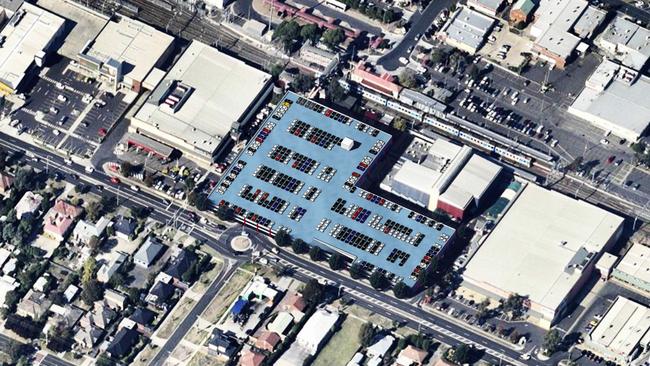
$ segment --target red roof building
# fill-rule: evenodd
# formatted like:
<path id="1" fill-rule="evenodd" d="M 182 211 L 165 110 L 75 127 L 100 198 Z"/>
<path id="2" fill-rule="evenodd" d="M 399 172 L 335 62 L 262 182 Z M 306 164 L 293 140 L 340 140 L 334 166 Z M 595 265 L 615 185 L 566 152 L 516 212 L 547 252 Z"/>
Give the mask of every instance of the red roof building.
<path id="1" fill-rule="evenodd" d="M 359 84 L 383 94 L 396 98 L 398 97 L 402 87 L 395 83 L 392 75 L 385 73 L 381 75 L 377 75 L 372 72 L 365 66 L 363 62 L 359 62 L 351 74 L 351 79 Z"/>
<path id="2" fill-rule="evenodd" d="M 239 362 L 239 366 L 257 366 L 261 365 L 265 358 L 265 356 L 259 353 L 255 352 L 251 350 L 246 350 L 248 351 L 244 351 L 244 352 L 240 358 Z"/>
<path id="3" fill-rule="evenodd" d="M 5 193 L 10 189 L 13 184 L 14 178 L 4 173 L 0 173 L 0 193 L 4 194 Z"/>
<path id="4" fill-rule="evenodd" d="M 269 331 L 263 331 L 261 335 L 257 339 L 255 343 L 255 347 L 266 351 L 273 352 L 275 348 L 281 341 L 281 337 L 277 333 Z"/>

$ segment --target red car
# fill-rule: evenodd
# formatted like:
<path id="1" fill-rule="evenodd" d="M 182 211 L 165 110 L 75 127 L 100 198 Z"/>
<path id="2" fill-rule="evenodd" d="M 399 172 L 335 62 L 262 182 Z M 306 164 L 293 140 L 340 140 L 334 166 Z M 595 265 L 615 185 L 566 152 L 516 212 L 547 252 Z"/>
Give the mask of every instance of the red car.
<path id="1" fill-rule="evenodd" d="M 607 163 L 610 164 L 614 162 L 615 158 L 615 156 L 611 156 L 607 159 Z"/>
<path id="2" fill-rule="evenodd" d="M 111 180 L 111 182 L 115 184 L 119 184 L 120 183 L 120 179 L 116 177 L 112 177 Z"/>

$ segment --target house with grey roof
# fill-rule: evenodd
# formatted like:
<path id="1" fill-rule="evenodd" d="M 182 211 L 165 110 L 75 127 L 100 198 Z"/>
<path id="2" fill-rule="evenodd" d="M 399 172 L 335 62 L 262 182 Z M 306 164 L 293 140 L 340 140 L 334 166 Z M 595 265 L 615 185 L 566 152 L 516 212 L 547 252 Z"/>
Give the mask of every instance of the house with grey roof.
<path id="1" fill-rule="evenodd" d="M 149 236 L 143 244 L 139 249 L 134 255 L 133 260 L 135 264 L 139 266 L 144 268 L 148 268 L 159 256 L 164 250 L 165 246 L 156 239 L 155 237 Z"/>

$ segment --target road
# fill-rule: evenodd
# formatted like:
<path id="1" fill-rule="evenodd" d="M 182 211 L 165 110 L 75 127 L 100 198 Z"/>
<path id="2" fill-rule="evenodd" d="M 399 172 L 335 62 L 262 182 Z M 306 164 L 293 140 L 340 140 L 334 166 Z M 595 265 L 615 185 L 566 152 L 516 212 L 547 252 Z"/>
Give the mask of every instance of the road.
<path id="1" fill-rule="evenodd" d="M 155 366 L 163 365 L 169 356 L 185 335 L 190 329 L 198 317 L 209 304 L 233 273 L 238 269 L 240 262 L 238 261 L 233 263 L 228 262 L 227 270 L 221 272 L 217 278 L 212 283 L 205 293 L 183 320 L 172 334 L 154 357 L 148 365 Z"/>
<path id="2" fill-rule="evenodd" d="M 392 50 L 377 61 L 377 65 L 382 67 L 388 71 L 394 71 L 400 66 L 399 57 L 407 57 L 408 49 L 416 45 L 415 35 L 421 36 L 431 25 L 433 21 L 442 10 L 447 8 L 452 4 L 452 0 L 432 0 L 422 14 L 414 14 L 412 18 L 413 20 L 410 28 L 400 43 L 394 46 Z"/>
<path id="3" fill-rule="evenodd" d="M 47 354 L 41 361 L 39 365 L 40 366 L 73 366 L 75 365 L 71 363 L 55 356 L 50 354 Z"/>

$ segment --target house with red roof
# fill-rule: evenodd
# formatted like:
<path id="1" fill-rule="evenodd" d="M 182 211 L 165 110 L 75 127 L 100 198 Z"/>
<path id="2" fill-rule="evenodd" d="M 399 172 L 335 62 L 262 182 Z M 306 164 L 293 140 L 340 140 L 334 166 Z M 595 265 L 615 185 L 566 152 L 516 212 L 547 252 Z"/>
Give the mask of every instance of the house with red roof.
<path id="1" fill-rule="evenodd" d="M 261 365 L 265 358 L 263 354 L 253 351 L 249 349 L 249 350 L 243 352 L 243 353 L 239 360 L 239 366 L 257 366 Z"/>
<path id="2" fill-rule="evenodd" d="M 281 337 L 277 333 L 269 331 L 263 331 L 257 339 L 255 343 L 255 347 L 259 349 L 268 351 L 273 352 L 278 344 L 281 342 Z"/>
<path id="3" fill-rule="evenodd" d="M 13 184 L 14 180 L 14 178 L 6 173 L 2 172 L 0 172 L 0 194 L 6 194 L 11 188 Z"/>
<path id="4" fill-rule="evenodd" d="M 394 98 L 398 98 L 402 87 L 396 83 L 393 76 L 387 73 L 380 75 L 373 73 L 363 62 L 359 62 L 351 73 L 350 78 L 354 81 L 363 86 L 375 91 Z"/>
<path id="5" fill-rule="evenodd" d="M 49 210 L 44 221 L 44 227 L 43 232 L 45 236 L 59 242 L 63 241 L 65 236 L 68 232 L 76 218 L 80 216 L 83 210 L 82 208 L 71 204 L 61 199 L 57 199 L 54 206 Z"/>

